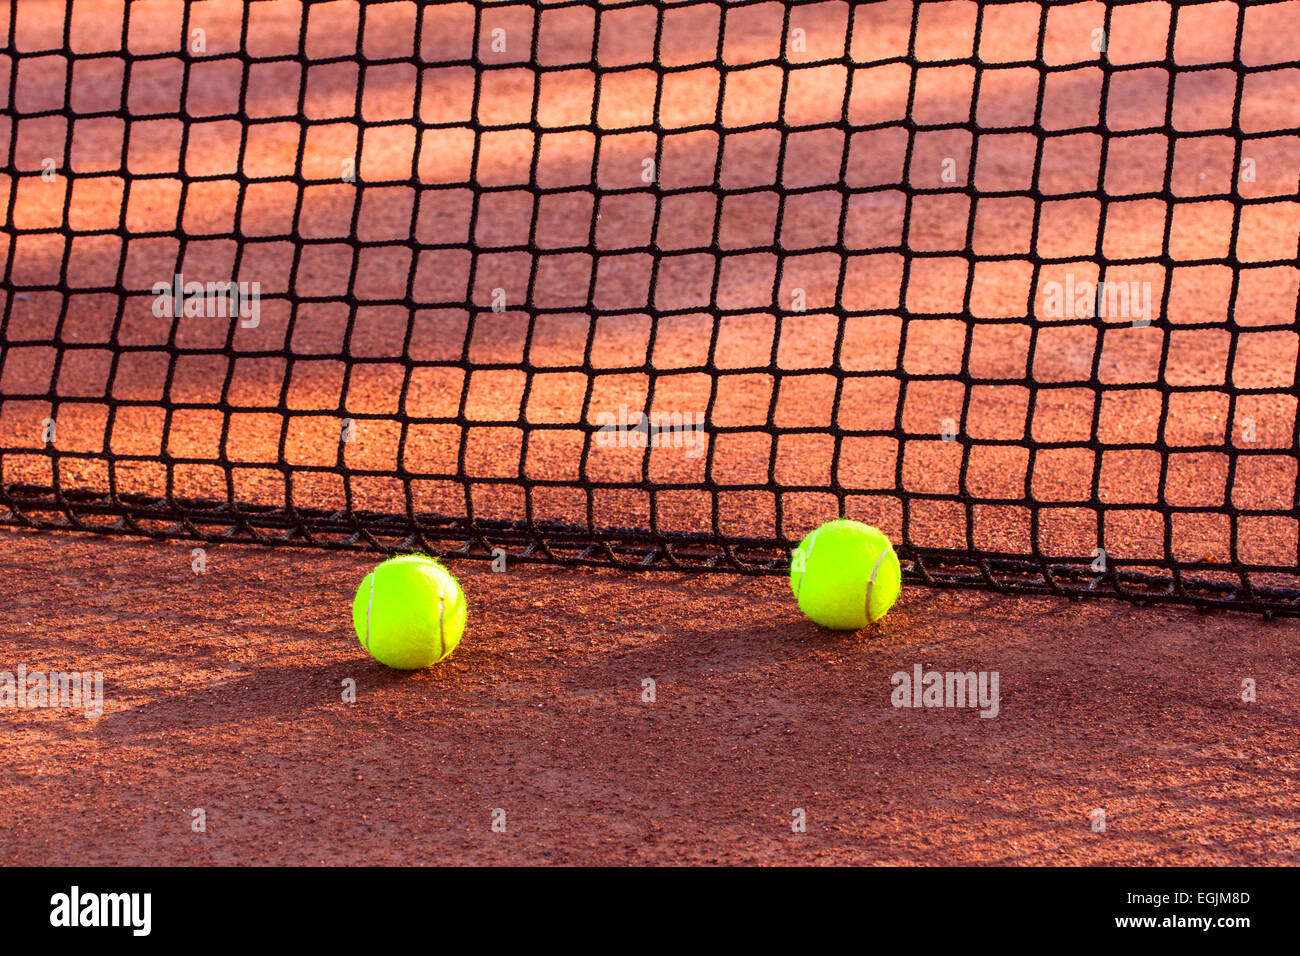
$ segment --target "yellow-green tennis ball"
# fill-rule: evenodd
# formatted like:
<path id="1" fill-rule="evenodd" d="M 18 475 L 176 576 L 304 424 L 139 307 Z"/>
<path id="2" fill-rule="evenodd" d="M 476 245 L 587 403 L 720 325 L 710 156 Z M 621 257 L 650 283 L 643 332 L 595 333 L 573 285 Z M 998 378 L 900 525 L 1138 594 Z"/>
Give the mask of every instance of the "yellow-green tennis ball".
<path id="1" fill-rule="evenodd" d="M 424 555 L 413 554 L 393 558 L 380 564 L 363 579 L 354 598 L 353 621 L 358 639 L 374 658 L 393 669 L 415 669 L 427 667 L 444 659 L 459 643 L 467 621 L 468 609 L 465 597 L 455 577 L 436 561 Z"/>
<path id="2" fill-rule="evenodd" d="M 805 537 L 793 554 L 791 564 L 791 587 L 801 609 L 812 620 L 825 627 L 841 630 L 857 630 L 882 618 L 897 600 L 901 586 L 901 567 L 888 537 L 878 529 L 853 520 L 841 519 L 825 523 Z"/>

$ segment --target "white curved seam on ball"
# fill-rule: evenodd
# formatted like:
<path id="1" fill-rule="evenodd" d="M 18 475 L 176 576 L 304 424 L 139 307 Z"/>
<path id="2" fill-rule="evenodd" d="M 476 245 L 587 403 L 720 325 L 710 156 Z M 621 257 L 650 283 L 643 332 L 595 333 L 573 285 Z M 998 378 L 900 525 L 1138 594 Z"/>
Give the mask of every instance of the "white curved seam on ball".
<path id="1" fill-rule="evenodd" d="M 865 614 L 868 624 L 875 623 L 871 616 L 870 603 L 871 594 L 881 561 L 883 561 L 885 555 L 892 552 L 892 548 L 886 548 L 881 552 L 876 561 L 867 584 L 865 607 Z"/>
<path id="2" fill-rule="evenodd" d="M 370 576 L 370 592 L 366 615 L 365 646 L 369 651 L 369 639 L 371 610 L 373 606 L 374 591 L 377 574 L 377 568 Z"/>
<path id="3" fill-rule="evenodd" d="M 444 620 L 445 602 L 444 595 L 439 590 L 439 625 L 438 629 L 439 651 L 438 660 L 441 660 L 445 655 L 445 639 Z"/>
<path id="4" fill-rule="evenodd" d="M 812 537 L 810 538 L 807 550 L 803 556 L 803 568 L 799 574 L 799 581 L 796 590 L 796 602 L 800 599 L 803 578 L 806 573 L 807 562 L 811 557 L 817 536 L 820 532 L 820 528 L 813 532 Z"/>

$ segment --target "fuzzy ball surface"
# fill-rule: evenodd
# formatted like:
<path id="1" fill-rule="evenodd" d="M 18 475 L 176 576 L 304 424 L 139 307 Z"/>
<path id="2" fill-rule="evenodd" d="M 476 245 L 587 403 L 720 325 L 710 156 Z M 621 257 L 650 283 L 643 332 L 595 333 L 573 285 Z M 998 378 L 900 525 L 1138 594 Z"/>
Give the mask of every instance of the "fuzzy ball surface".
<path id="1" fill-rule="evenodd" d="M 359 642 L 375 659 L 392 668 L 408 670 L 428 667 L 446 658 L 459 643 L 467 621 L 468 604 L 456 578 L 435 560 L 423 555 L 414 554 L 396 557 L 383 562 L 366 575 L 357 590 L 353 605 L 353 623 Z"/>
<path id="2" fill-rule="evenodd" d="M 804 538 L 792 556 L 790 584 L 801 610 L 816 623 L 836 630 L 858 630 L 881 619 L 897 600 L 901 587 L 901 566 L 888 537 L 876 528 L 853 520 L 839 519 L 822 525 Z"/>

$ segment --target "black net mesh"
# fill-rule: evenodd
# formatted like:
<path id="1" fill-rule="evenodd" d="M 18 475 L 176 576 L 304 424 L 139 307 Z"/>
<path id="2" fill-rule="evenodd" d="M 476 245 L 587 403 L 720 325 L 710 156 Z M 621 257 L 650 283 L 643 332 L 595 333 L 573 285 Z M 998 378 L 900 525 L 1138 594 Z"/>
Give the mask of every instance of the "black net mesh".
<path id="1" fill-rule="evenodd" d="M 1300 229 L 1300 3 L 1290 2 L 472 3 L 255 3 L 11 4 L 4 11 L 4 294 L 0 336 L 0 521 L 21 526 L 695 570 L 782 571 L 792 542 L 841 513 L 878 525 L 895 539 L 910 581 L 1295 611 L 1297 605 L 1297 234 Z"/>

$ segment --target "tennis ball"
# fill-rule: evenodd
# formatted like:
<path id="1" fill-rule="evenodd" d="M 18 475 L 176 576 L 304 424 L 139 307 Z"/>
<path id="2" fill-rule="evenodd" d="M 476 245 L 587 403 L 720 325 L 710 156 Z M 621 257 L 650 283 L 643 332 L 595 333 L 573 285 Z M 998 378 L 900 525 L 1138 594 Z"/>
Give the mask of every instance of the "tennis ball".
<path id="1" fill-rule="evenodd" d="M 416 669 L 430 666 L 445 658 L 458 645 L 467 621 L 468 605 L 456 578 L 436 561 L 424 555 L 412 554 L 393 558 L 378 565 L 361 582 L 353 602 L 353 622 L 358 639 L 373 657 L 387 666 L 398 669 Z"/>
<path id="2" fill-rule="evenodd" d="M 841 630 L 857 630 L 882 618 L 898 598 L 901 586 L 901 571 L 898 559 L 887 536 L 876 528 L 846 518 L 825 523 L 804 538 L 791 558 L 791 587 L 801 610 L 815 622 L 825 627 Z"/>

